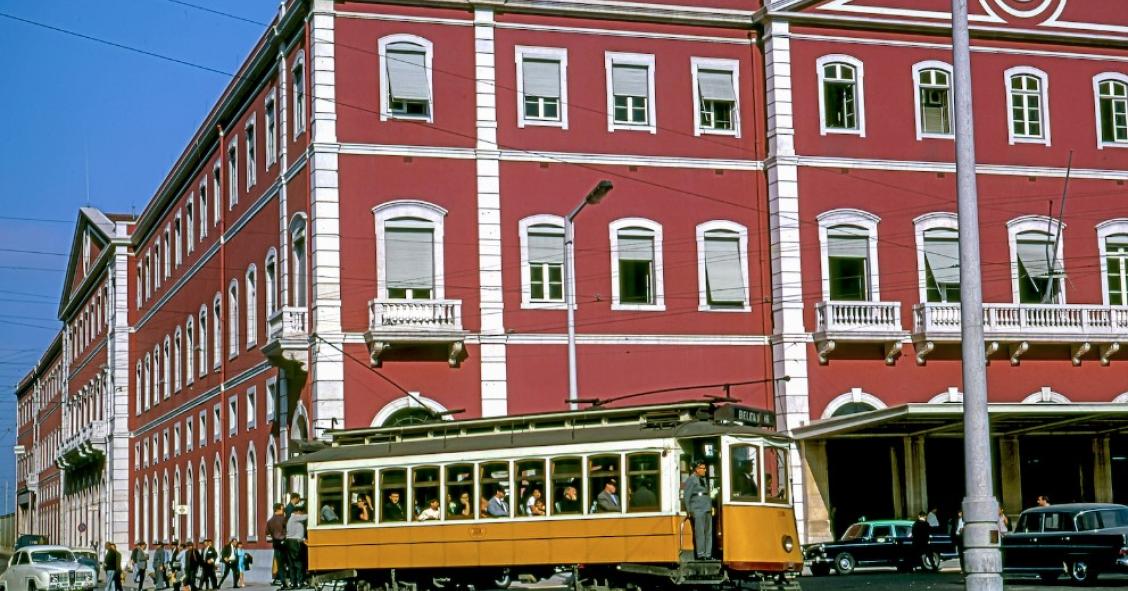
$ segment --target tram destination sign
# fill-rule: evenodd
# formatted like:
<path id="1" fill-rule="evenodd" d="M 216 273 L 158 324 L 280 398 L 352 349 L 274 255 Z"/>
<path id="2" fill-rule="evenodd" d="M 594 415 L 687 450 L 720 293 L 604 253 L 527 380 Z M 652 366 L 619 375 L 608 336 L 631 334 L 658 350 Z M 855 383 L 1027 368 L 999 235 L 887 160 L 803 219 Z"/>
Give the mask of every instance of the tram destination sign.
<path id="1" fill-rule="evenodd" d="M 776 425 L 775 413 L 767 410 L 732 404 L 726 404 L 716 408 L 713 417 L 715 421 L 740 424 L 746 426 L 767 429 L 775 429 Z"/>

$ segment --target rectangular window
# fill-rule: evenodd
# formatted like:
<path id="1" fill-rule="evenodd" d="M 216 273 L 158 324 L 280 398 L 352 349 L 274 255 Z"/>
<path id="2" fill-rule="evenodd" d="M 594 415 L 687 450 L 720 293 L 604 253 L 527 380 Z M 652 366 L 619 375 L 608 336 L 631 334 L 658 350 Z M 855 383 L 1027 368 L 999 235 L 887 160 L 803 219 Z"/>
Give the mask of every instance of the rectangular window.
<path id="1" fill-rule="evenodd" d="M 1128 82 L 1116 80 L 1106 80 L 1099 83 L 1098 87 L 1099 95 L 1099 107 L 1101 143 L 1128 143 Z"/>
<path id="2" fill-rule="evenodd" d="M 264 118 L 265 128 L 265 155 L 267 168 L 272 165 L 277 161 L 277 133 L 276 110 L 274 93 L 272 92 L 270 96 L 266 101 Z"/>
<path id="3" fill-rule="evenodd" d="M 199 236 L 201 241 L 208 236 L 208 225 L 207 223 L 209 210 L 208 208 L 207 183 L 206 178 L 198 186 L 199 198 Z"/>
<path id="4" fill-rule="evenodd" d="M 392 116 L 423 118 L 429 117 L 431 112 L 431 98 L 429 78 L 427 70 L 427 50 L 421 45 L 407 41 L 390 43 L 385 48 L 385 53 L 388 99 L 388 111 Z"/>
<path id="5" fill-rule="evenodd" d="M 222 196 L 220 163 L 218 161 L 213 168 L 212 196 L 213 206 L 213 226 L 219 224 L 221 215 L 221 206 Z"/>
<path id="6" fill-rule="evenodd" d="M 654 240 L 652 236 L 627 235 L 621 233 L 618 238 L 618 262 L 620 303 L 629 304 L 655 304 L 654 273 Z"/>
<path id="7" fill-rule="evenodd" d="M 701 131 L 726 132 L 735 130 L 737 97 L 735 83 L 735 67 L 730 70 L 696 68 L 696 78 L 698 94 L 699 119 L 698 124 Z"/>
<path id="8" fill-rule="evenodd" d="M 183 263 L 182 230 L 182 218 L 180 213 L 178 212 L 174 221 L 174 232 L 173 237 L 174 241 L 175 267 L 177 268 Z"/>
<path id="9" fill-rule="evenodd" d="M 238 399 L 233 396 L 228 401 L 228 430 L 230 435 L 236 435 L 238 431 Z"/>
<path id="10" fill-rule="evenodd" d="M 201 448 L 206 446 L 207 440 L 207 422 L 208 422 L 206 410 L 201 410 L 198 418 L 199 422 L 199 444 Z"/>
<path id="11" fill-rule="evenodd" d="M 195 195 L 190 195 L 185 205 L 185 245 L 187 253 L 190 254 L 194 251 L 195 241 L 195 228 L 194 207 Z"/>
<path id="12" fill-rule="evenodd" d="M 174 425 L 173 436 L 173 456 L 179 456 L 181 452 L 181 428 L 179 423 Z"/>
<path id="13" fill-rule="evenodd" d="M 1128 306 L 1128 235 L 1122 235 L 1110 236 L 1106 242 L 1106 273 L 1109 305 L 1118 306 Z"/>
<path id="14" fill-rule="evenodd" d="M 1034 304 L 1059 303 L 1060 295 L 1060 281 L 1063 276 L 1061 260 L 1054 255 L 1052 239 L 1048 237 L 1041 239 L 1024 239 L 1020 236 L 1017 241 L 1019 303 Z"/>
<path id="15" fill-rule="evenodd" d="M 616 124 L 635 125 L 647 125 L 649 121 L 649 68 L 645 66 L 622 64 L 614 64 L 612 68 L 612 83 L 614 106 L 614 120 Z"/>
<path id="16" fill-rule="evenodd" d="M 530 300 L 534 302 L 563 302 L 563 268 L 565 252 L 564 236 L 559 228 L 554 226 L 544 226 L 530 229 L 528 236 L 528 250 L 530 278 Z"/>
<path id="17" fill-rule="evenodd" d="M 658 453 L 641 452 L 627 455 L 627 488 L 625 489 L 628 512 L 648 512 L 659 511 L 661 507 L 661 479 L 660 475 L 661 457 Z"/>
<path id="18" fill-rule="evenodd" d="M 523 116 L 524 121 L 545 122 L 561 122 L 562 76 L 562 62 L 558 59 L 523 57 L 521 61 Z"/>
<path id="19" fill-rule="evenodd" d="M 386 225 L 385 249 L 387 297 L 391 299 L 429 299 L 433 297 L 434 289 L 434 231 L 428 223 L 426 227 L 412 226 L 412 222 L 404 220 L 393 220 Z"/>
<path id="20" fill-rule="evenodd" d="M 304 75 L 304 60 L 300 57 L 293 67 L 292 76 L 293 104 L 294 103 L 292 124 L 293 128 L 293 134 L 295 138 L 305 131 L 305 110 L 306 105 Z"/>
<path id="21" fill-rule="evenodd" d="M 185 422 L 185 446 L 187 451 L 192 451 L 195 446 L 195 433 L 193 420 L 189 417 Z"/>
<path id="22" fill-rule="evenodd" d="M 237 142 L 235 139 L 230 145 L 227 153 L 228 173 L 227 184 L 228 182 L 228 209 L 230 210 L 238 204 L 239 195 L 238 182 Z"/>
<path id="23" fill-rule="evenodd" d="M 213 408 L 212 425 L 213 423 L 213 440 L 219 441 L 222 436 L 222 431 L 221 408 L 220 404 L 216 404 Z"/>
<path id="24" fill-rule="evenodd" d="M 741 254 L 739 236 L 728 233 L 714 232 L 705 236 L 704 245 L 707 302 L 709 306 L 724 307 L 744 307 L 746 290 L 744 283 L 743 258 Z"/>
<path id="25" fill-rule="evenodd" d="M 958 231 L 951 229 L 933 229 L 925 232 L 923 241 L 927 302 L 947 302 L 954 303 L 960 301 L 960 291 Z"/>
<path id="26" fill-rule="evenodd" d="M 257 392 L 256 388 L 252 387 L 247 391 L 246 398 L 246 429 L 252 429 L 256 426 L 257 410 Z"/>
<path id="27" fill-rule="evenodd" d="M 860 228 L 831 228 L 828 232 L 828 257 L 829 295 L 831 300 L 840 301 L 869 301 L 869 278 L 868 274 L 869 238 Z"/>
<path id="28" fill-rule="evenodd" d="M 266 396 L 264 401 L 265 405 L 265 415 L 268 422 L 274 420 L 275 410 L 277 404 L 278 388 L 278 382 L 273 378 L 269 378 L 266 383 Z"/>
<path id="29" fill-rule="evenodd" d="M 163 238 L 163 251 L 164 255 L 163 264 L 163 277 L 166 279 L 171 278 L 172 270 L 173 250 L 171 247 L 171 228 L 166 226 Z"/>
<path id="30" fill-rule="evenodd" d="M 245 131 L 246 182 L 247 190 L 255 185 L 257 178 L 257 160 L 256 147 L 257 139 L 255 122 L 253 116 L 251 120 L 246 126 Z"/>

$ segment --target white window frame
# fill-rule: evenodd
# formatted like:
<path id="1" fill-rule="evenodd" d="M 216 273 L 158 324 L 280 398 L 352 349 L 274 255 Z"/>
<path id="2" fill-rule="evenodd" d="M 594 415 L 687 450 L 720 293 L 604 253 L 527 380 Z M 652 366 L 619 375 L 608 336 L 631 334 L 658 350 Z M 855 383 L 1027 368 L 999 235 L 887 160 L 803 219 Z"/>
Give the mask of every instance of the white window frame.
<path id="1" fill-rule="evenodd" d="M 223 294 L 217 292 L 213 298 L 212 313 L 212 363 L 213 369 L 219 369 L 223 361 L 223 352 L 225 344 L 223 341 L 223 325 L 222 308 Z"/>
<path id="2" fill-rule="evenodd" d="M 631 131 L 645 131 L 653 134 L 657 133 L 655 78 L 656 63 L 654 54 L 605 52 L 605 72 L 608 132 L 613 132 L 618 130 Z M 648 87 L 647 108 L 648 120 L 646 125 L 635 125 L 616 122 L 614 110 L 613 65 L 643 66 L 647 68 L 648 78 Z"/>
<path id="3" fill-rule="evenodd" d="M 264 139 L 265 165 L 267 169 L 277 162 L 278 150 L 278 126 L 277 91 L 273 87 L 269 92 L 264 102 Z"/>
<path id="4" fill-rule="evenodd" d="M 179 422 L 174 424 L 173 431 L 173 456 L 175 457 L 181 455 L 181 426 Z"/>
<path id="5" fill-rule="evenodd" d="M 202 448 L 207 445 L 208 437 L 208 411 L 206 409 L 200 411 L 198 416 L 199 424 L 199 430 L 198 434 L 199 446 Z"/>
<path id="6" fill-rule="evenodd" d="M 925 255 L 925 235 L 928 231 L 936 229 L 946 229 L 958 231 L 958 215 L 950 212 L 930 212 L 913 219 L 915 237 L 917 265 L 918 273 L 918 291 L 919 303 L 927 303 L 927 279 Z"/>
<path id="7" fill-rule="evenodd" d="M 430 123 L 434 121 L 435 103 L 435 98 L 433 79 L 433 46 L 432 42 L 422 37 L 408 34 L 394 34 L 379 38 L 378 47 L 380 94 L 380 118 L 382 122 L 390 119 L 397 120 L 424 121 Z M 390 106 L 386 49 L 388 45 L 399 42 L 410 43 L 421 46 L 424 50 L 425 67 L 429 92 L 429 108 L 426 116 L 395 114 L 390 112 Z"/>
<path id="8" fill-rule="evenodd" d="M 954 111 L 954 86 L 953 69 L 951 65 L 945 62 L 936 60 L 917 62 L 912 67 L 912 76 L 914 92 L 914 104 L 916 127 L 916 138 L 919 142 L 924 139 L 954 139 L 955 124 Z M 941 133 L 925 132 L 923 128 L 921 98 L 921 92 L 920 73 L 926 70 L 942 70 L 948 75 L 948 115 L 951 133 L 945 134 Z"/>
<path id="9" fill-rule="evenodd" d="M 1049 98 L 1049 77 L 1043 70 L 1028 66 L 1018 66 L 1007 69 L 1004 73 L 1004 79 L 1006 115 L 1005 119 L 1007 126 L 1009 145 L 1022 144 L 1040 144 L 1050 147 L 1051 143 L 1050 109 Z M 1014 124 L 1012 108 L 1012 99 L 1011 80 L 1013 76 L 1029 75 L 1038 78 L 1040 82 L 1040 108 L 1042 120 L 1042 137 L 1016 136 L 1014 132 Z"/>
<path id="10" fill-rule="evenodd" d="M 740 61 L 733 59 L 697 57 L 691 57 L 691 72 L 693 99 L 693 108 L 694 136 L 717 135 L 741 138 L 741 128 L 742 118 L 740 114 L 741 103 L 740 94 Z M 732 74 L 734 94 L 736 98 L 733 108 L 733 129 L 727 130 L 704 128 L 701 124 L 701 102 L 699 84 L 699 70 L 720 71 L 726 71 Z"/>
<path id="11" fill-rule="evenodd" d="M 665 311 L 664 293 L 663 234 L 663 228 L 661 224 L 645 218 L 633 217 L 617 219 L 609 224 L 612 296 L 611 309 L 618 311 Z M 619 248 L 619 232 L 628 228 L 644 228 L 652 233 L 654 252 L 654 282 L 655 296 L 653 304 L 620 303 L 619 266 L 618 254 Z"/>
<path id="12" fill-rule="evenodd" d="M 1012 301 L 1015 305 L 1020 303 L 1019 277 L 1020 279 L 1017 251 L 1017 235 L 1027 232 L 1049 233 L 1049 239 L 1057 242 L 1056 258 L 1060 262 L 1063 276 L 1065 272 L 1065 260 L 1063 256 L 1065 239 L 1057 239 L 1059 233 L 1066 229 L 1066 225 L 1055 219 L 1039 215 L 1028 215 L 1013 219 L 1007 222 L 1012 291 Z M 1055 304 L 1064 304 L 1068 301 L 1066 297 L 1067 281 L 1059 280 L 1060 301 Z"/>
<path id="13" fill-rule="evenodd" d="M 239 282 L 238 278 L 233 278 L 228 286 L 227 295 L 228 304 L 227 308 L 227 326 L 228 330 L 227 355 L 228 359 L 233 359 L 238 356 L 241 349 L 240 328 L 240 316 L 239 312 L 240 302 L 240 295 Z"/>
<path id="14" fill-rule="evenodd" d="M 239 204 L 238 169 L 238 137 L 236 135 L 229 144 L 226 156 L 227 160 L 228 180 L 228 193 L 227 198 L 229 211 Z"/>
<path id="15" fill-rule="evenodd" d="M 163 271 L 163 279 L 170 279 L 172 275 L 172 268 L 173 250 L 171 247 L 172 225 L 170 221 L 166 225 L 163 236 L 162 250 L 164 254 L 162 259 Z"/>
<path id="16" fill-rule="evenodd" d="M 270 318 L 279 309 L 278 302 L 279 298 L 277 292 L 278 280 L 279 280 L 277 251 L 274 247 L 270 247 L 264 260 L 264 279 L 263 284 L 265 300 L 264 309 L 268 323 Z"/>
<path id="17" fill-rule="evenodd" d="M 195 227 L 196 213 L 195 194 L 191 193 L 185 203 L 185 216 L 184 220 L 185 242 L 186 253 L 190 255 L 193 253 L 195 245 Z"/>
<path id="18" fill-rule="evenodd" d="M 197 369 L 199 378 L 202 378 L 207 375 L 210 365 L 209 360 L 210 354 L 210 350 L 208 346 L 210 335 L 208 331 L 211 330 L 209 318 L 208 306 L 204 304 L 199 307 L 197 327 L 199 329 L 197 333 L 198 353 L 197 361 L 198 365 Z"/>
<path id="19" fill-rule="evenodd" d="M 269 377 L 266 381 L 266 388 L 264 400 L 266 421 L 270 422 L 274 420 L 276 411 L 275 409 L 278 392 L 279 383 L 277 377 Z"/>
<path id="20" fill-rule="evenodd" d="M 521 309 L 535 309 L 566 310 L 566 302 L 540 301 L 533 301 L 531 297 L 531 275 L 529 267 L 529 256 L 528 239 L 529 231 L 532 227 L 545 225 L 559 227 L 561 234 L 564 235 L 565 217 L 551 214 L 535 214 L 519 220 L 519 234 L 521 265 Z M 571 255 L 570 268 L 575 269 L 574 253 L 568 253 L 567 243 L 565 245 L 565 257 Z M 570 285 L 573 295 L 575 292 L 575 284 L 574 277 L 569 276 L 565 278 Z M 573 301 L 573 310 L 579 306 Z M 564 275 L 568 275 L 565 269 Z"/>
<path id="21" fill-rule="evenodd" d="M 842 208 L 825 212 L 816 217 L 819 228 L 821 280 L 822 286 L 822 302 L 830 301 L 829 294 L 830 285 L 829 270 L 829 248 L 828 233 L 830 228 L 842 225 L 851 225 L 864 228 L 868 232 L 869 258 L 867 267 L 869 272 L 870 299 L 867 301 L 880 302 L 880 277 L 878 257 L 878 225 L 881 220 L 878 216 L 863 210 L 848 208 Z"/>
<path id="22" fill-rule="evenodd" d="M 181 327 L 177 326 L 174 332 L 173 342 L 172 363 L 172 379 L 173 383 L 172 388 L 174 392 L 179 393 L 183 384 L 182 379 L 184 344 L 183 332 Z"/>
<path id="23" fill-rule="evenodd" d="M 712 220 L 696 225 L 697 258 L 699 301 L 699 311 L 718 312 L 747 312 L 751 310 L 750 303 L 749 267 L 748 252 L 748 232 L 746 227 L 738 223 L 726 220 Z M 713 306 L 708 303 L 706 273 L 705 246 L 707 234 L 715 231 L 731 232 L 737 235 L 741 259 L 739 262 L 744 290 L 743 304 L 739 307 L 733 306 Z"/>
<path id="24" fill-rule="evenodd" d="M 195 380 L 196 364 L 196 336 L 195 317 L 191 314 L 187 316 L 184 331 L 184 382 L 185 386 L 193 384 Z"/>
<path id="25" fill-rule="evenodd" d="M 523 46 L 517 45 L 515 49 L 518 127 L 523 128 L 527 126 L 558 127 L 567 131 L 569 125 L 568 120 L 568 94 L 567 77 L 568 55 L 567 49 L 550 47 Z M 523 63 L 525 59 L 556 61 L 560 63 L 560 102 L 558 110 L 560 116 L 559 120 L 527 119 L 525 113 L 525 99 L 523 73 Z"/>
<path id="26" fill-rule="evenodd" d="M 245 403 L 246 409 L 245 413 L 246 415 L 245 420 L 247 431 L 254 429 L 257 425 L 257 387 L 252 386 L 247 389 Z"/>
<path id="27" fill-rule="evenodd" d="M 232 436 L 237 435 L 239 428 L 239 410 L 238 395 L 231 395 L 227 401 L 227 426 L 228 434 Z"/>
<path id="28" fill-rule="evenodd" d="M 171 339 L 170 335 L 165 335 L 162 354 L 161 369 L 163 399 L 167 399 L 171 397 L 172 392 L 171 375 L 171 360 L 172 354 Z"/>
<path id="29" fill-rule="evenodd" d="M 218 226 L 221 217 L 223 197 L 221 178 L 222 170 L 222 160 L 223 156 L 221 153 L 220 157 L 213 166 L 212 188 L 213 216 L 213 226 Z"/>
<path id="30" fill-rule="evenodd" d="M 195 434 L 194 419 L 190 415 L 185 421 L 185 429 L 184 433 L 185 437 L 185 450 L 189 452 L 194 450 L 195 446 Z"/>
<path id="31" fill-rule="evenodd" d="M 213 405 L 212 412 L 212 432 L 214 441 L 219 441 L 222 437 L 223 430 L 222 419 L 222 403 L 218 402 Z"/>
<path id="32" fill-rule="evenodd" d="M 857 58 L 844 54 L 829 54 L 817 58 L 816 66 L 818 97 L 818 116 L 820 128 L 820 135 L 832 135 L 836 134 L 849 135 L 855 135 L 866 138 L 864 76 L 864 63 Z M 846 129 L 828 128 L 826 122 L 825 104 L 824 65 L 839 62 L 844 63 L 853 67 L 855 71 L 855 111 L 857 125 L 856 129 Z"/>
<path id="33" fill-rule="evenodd" d="M 207 221 L 209 217 L 207 187 L 207 181 L 206 176 L 200 183 L 198 187 L 199 200 L 198 203 L 199 231 L 199 238 L 201 242 L 208 236 L 208 225 Z"/>
<path id="34" fill-rule="evenodd" d="M 252 349 L 257 343 L 259 315 L 258 312 L 258 302 L 259 282 L 257 272 L 257 266 L 253 263 L 248 267 L 245 277 L 244 293 L 243 296 L 246 301 L 245 319 L 246 327 L 246 349 Z"/>
<path id="35" fill-rule="evenodd" d="M 438 300 L 445 300 L 444 223 L 447 210 L 437 205 L 419 200 L 395 200 L 378 205 L 372 209 L 374 217 L 377 240 L 377 271 L 378 293 L 382 299 L 389 299 L 387 287 L 386 238 L 386 224 L 391 220 L 406 217 L 422 219 L 431 223 L 433 228 L 434 254 L 434 292 L 431 299 Z"/>
<path id="36" fill-rule="evenodd" d="M 1110 306 L 1110 295 L 1108 282 L 1107 239 L 1111 236 L 1121 234 L 1128 234 L 1128 218 L 1117 218 L 1104 221 L 1096 225 L 1097 236 L 1100 261 L 1100 270 L 1102 290 L 1102 303 L 1106 306 Z"/>
<path id="37" fill-rule="evenodd" d="M 177 211 L 173 223 L 173 241 L 174 239 L 173 249 L 175 254 L 174 261 L 174 267 L 177 268 L 183 263 L 183 230 L 184 222 L 181 211 Z"/>
<path id="38" fill-rule="evenodd" d="M 292 113 L 292 141 L 296 141 L 305 131 L 307 112 L 307 100 L 306 83 L 308 76 L 308 71 L 305 66 L 305 52 L 299 52 L 290 68 L 291 95 L 293 100 Z M 297 71 L 302 73 L 299 81 Z"/>
<path id="39" fill-rule="evenodd" d="M 1117 141 L 1107 142 L 1102 139 L 1102 125 L 1100 103 L 1101 99 L 1099 87 L 1101 83 L 1106 82 L 1113 81 L 1128 85 L 1128 74 L 1116 72 L 1103 72 L 1093 77 L 1093 87 L 1096 141 L 1097 149 L 1112 148 L 1128 148 L 1128 141 Z"/>
<path id="40" fill-rule="evenodd" d="M 253 113 L 247 122 L 244 127 L 245 150 L 245 165 L 246 189 L 248 190 L 256 184 L 257 180 L 257 128 L 256 123 L 257 117 L 257 113 Z"/>

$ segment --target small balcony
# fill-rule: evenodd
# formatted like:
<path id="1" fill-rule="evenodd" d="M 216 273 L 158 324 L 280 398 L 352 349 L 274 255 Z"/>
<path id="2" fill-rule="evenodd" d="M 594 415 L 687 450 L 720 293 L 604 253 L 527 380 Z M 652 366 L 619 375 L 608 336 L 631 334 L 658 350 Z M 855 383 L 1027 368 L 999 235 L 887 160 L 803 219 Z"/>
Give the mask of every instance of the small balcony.
<path id="1" fill-rule="evenodd" d="M 390 349 L 432 349 L 440 346 L 445 348 L 446 360 L 451 367 L 456 367 L 464 355 L 465 332 L 462 327 L 462 300 L 404 300 L 374 299 L 369 302 L 369 329 L 364 335 L 373 364 L 379 366 Z"/>
<path id="2" fill-rule="evenodd" d="M 309 337 L 308 310 L 304 307 L 285 306 L 277 310 L 269 317 L 267 341 L 261 350 L 272 364 L 287 371 L 304 374 L 308 372 L 309 356 Z"/>
<path id="3" fill-rule="evenodd" d="M 988 356 L 1005 347 L 1011 363 L 1017 365 L 1020 359 L 1034 345 L 1068 346 L 1072 363 L 1079 366 L 1083 358 L 1096 348 L 1101 365 L 1107 365 L 1120 348 L 1123 341 L 1128 341 L 1128 308 L 1099 305 L 1039 304 L 990 304 L 984 304 L 984 335 Z M 925 303 L 914 306 L 913 340 L 919 364 L 939 346 L 957 344 L 961 341 L 961 308 L 959 303 Z"/>
<path id="4" fill-rule="evenodd" d="M 817 327 L 813 336 L 820 363 L 827 364 L 830 354 L 844 344 L 853 345 L 880 345 L 887 364 L 892 364 L 900 354 L 902 342 L 907 333 L 901 326 L 901 302 L 835 301 L 824 301 L 816 304 Z"/>
<path id="5" fill-rule="evenodd" d="M 58 468 L 65 470 L 72 470 L 97 461 L 105 457 L 108 434 L 108 424 L 104 421 L 94 421 L 85 425 L 75 434 L 63 441 L 56 454 L 55 463 Z"/>

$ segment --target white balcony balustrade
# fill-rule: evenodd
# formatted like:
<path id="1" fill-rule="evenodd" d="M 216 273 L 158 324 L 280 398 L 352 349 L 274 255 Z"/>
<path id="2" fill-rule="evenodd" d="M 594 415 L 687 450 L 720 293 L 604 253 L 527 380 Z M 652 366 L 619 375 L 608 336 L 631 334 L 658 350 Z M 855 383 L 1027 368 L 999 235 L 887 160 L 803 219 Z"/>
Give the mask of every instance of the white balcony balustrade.
<path id="1" fill-rule="evenodd" d="M 427 300 L 398 300 L 380 298 L 369 301 L 369 328 L 365 335 L 373 365 L 379 365 L 382 357 L 389 347 L 397 345 L 444 345 L 448 347 L 447 354 L 449 366 L 456 367 L 464 352 L 465 331 L 462 326 L 462 300 L 441 299 Z"/>
<path id="2" fill-rule="evenodd" d="M 1072 363 L 1079 365 L 1083 356 L 1097 346 L 1101 363 L 1108 364 L 1111 357 L 1119 351 L 1121 342 L 1128 340 L 1128 307 L 1096 305 L 1044 304 L 1003 304 L 987 303 L 983 307 L 984 333 L 988 354 L 993 353 L 1006 343 L 1013 365 L 1033 344 L 1070 345 Z M 922 362 L 937 344 L 961 342 L 961 306 L 957 303 L 925 303 L 914 306 L 913 342 L 917 349 L 918 362 Z"/>
<path id="3" fill-rule="evenodd" d="M 94 421 L 83 425 L 74 435 L 63 441 L 56 452 L 55 463 L 57 467 L 64 470 L 76 468 L 99 459 L 105 455 L 108 432 L 108 424 L 104 421 Z"/>
<path id="4" fill-rule="evenodd" d="M 294 378 L 300 379 L 307 371 L 309 360 L 309 334 L 308 311 L 305 307 L 285 306 L 275 311 L 268 319 L 268 338 L 261 350 L 272 364 L 285 370 Z"/>
<path id="5" fill-rule="evenodd" d="M 901 302 L 837 301 L 824 301 L 816 304 L 816 329 L 813 336 L 817 347 L 820 363 L 827 363 L 829 356 L 841 342 L 866 343 L 876 343 L 884 346 L 886 363 L 893 363 L 899 355 L 902 341 L 907 333 L 901 325 Z"/>

